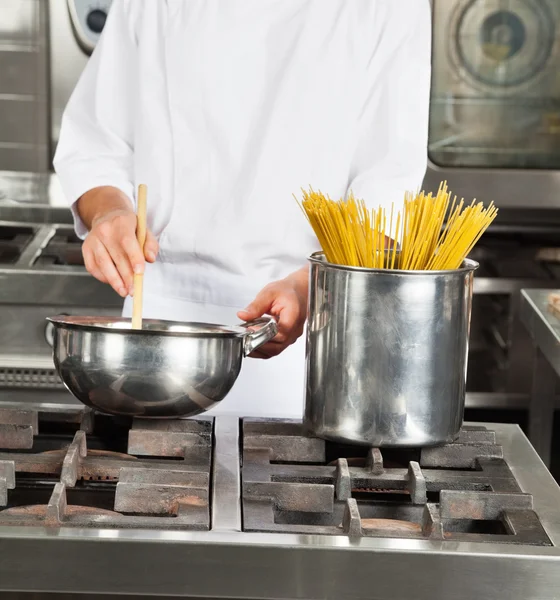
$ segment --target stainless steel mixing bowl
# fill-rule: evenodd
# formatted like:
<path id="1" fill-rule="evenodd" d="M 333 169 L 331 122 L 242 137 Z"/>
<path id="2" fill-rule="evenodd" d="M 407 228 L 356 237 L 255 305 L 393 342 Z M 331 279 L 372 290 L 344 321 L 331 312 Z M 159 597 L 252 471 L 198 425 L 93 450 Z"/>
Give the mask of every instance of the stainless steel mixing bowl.
<path id="1" fill-rule="evenodd" d="M 273 318 L 269 317 L 231 327 L 194 323 L 180 323 L 157 320 L 144 320 L 142 330 L 132 330 L 130 320 L 122 318 L 71 317 L 60 316 L 47 319 L 54 325 L 54 338 L 53 351 L 55 367 L 61 379 L 70 392 L 83 403 L 104 413 L 150 418 L 172 418 L 194 416 L 210 409 L 223 400 L 232 388 L 240 372 L 243 359 L 277 334 L 277 325 Z"/>

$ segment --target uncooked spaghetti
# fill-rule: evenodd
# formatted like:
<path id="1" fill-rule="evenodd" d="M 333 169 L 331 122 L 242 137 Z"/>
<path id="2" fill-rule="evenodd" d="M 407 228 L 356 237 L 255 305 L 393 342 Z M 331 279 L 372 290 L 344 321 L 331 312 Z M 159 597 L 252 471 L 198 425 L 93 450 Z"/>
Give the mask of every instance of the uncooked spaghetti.
<path id="1" fill-rule="evenodd" d="M 431 194 L 406 194 L 403 211 L 395 212 L 393 204 L 390 211 L 383 208 L 368 210 L 364 201 L 358 200 L 352 195 L 346 200 L 334 201 L 320 192 L 304 191 L 301 206 L 317 237 L 328 262 L 341 265 L 377 269 L 422 270 L 452 270 L 460 268 L 466 258 L 482 235 L 497 216 L 498 210 L 492 202 L 486 209 L 482 203 L 474 201 L 466 207 L 463 200 L 452 199 L 446 184 L 442 183 L 435 197 Z"/>

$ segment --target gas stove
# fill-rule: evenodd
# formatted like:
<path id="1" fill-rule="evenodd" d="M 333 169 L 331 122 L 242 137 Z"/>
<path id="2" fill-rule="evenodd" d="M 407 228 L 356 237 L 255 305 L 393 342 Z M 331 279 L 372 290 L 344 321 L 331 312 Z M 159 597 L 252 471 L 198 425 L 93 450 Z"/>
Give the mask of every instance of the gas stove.
<path id="1" fill-rule="evenodd" d="M 444 447 L 405 451 L 401 450 L 383 451 L 373 448 L 361 453 L 357 447 L 344 447 L 305 436 L 300 423 L 244 420 L 243 427 L 242 501 L 245 531 L 288 532 L 306 534 L 336 535 L 467 541 L 489 543 L 552 545 L 534 509 L 533 496 L 522 491 L 503 455 L 503 447 L 497 444 L 496 433 L 484 427 L 464 427 L 456 443 Z"/>
<path id="2" fill-rule="evenodd" d="M 560 490 L 516 425 L 466 425 L 455 444 L 437 448 L 396 450 L 342 446 L 307 436 L 300 422 L 222 417 L 167 421 L 109 417 L 82 407 L 50 404 L 22 405 L 0 403 L 0 591 L 179 595 L 184 597 L 289 598 L 497 598 L 507 594 L 513 598 L 553 598 L 560 583 Z"/>
<path id="3" fill-rule="evenodd" d="M 0 408 L 0 483 L 0 522 L 0 526 L 37 526 L 100 527 L 208 530 L 210 526 L 209 507 L 212 420 L 163 422 L 141 421 L 132 423 L 94 414 L 88 410 L 50 413 Z"/>
<path id="4" fill-rule="evenodd" d="M 553 546 L 533 506 L 533 496 L 522 491 L 497 444 L 495 432 L 483 427 L 465 427 L 455 445 L 418 451 L 384 451 L 341 446 L 306 436 L 299 422 L 245 419 L 242 423 L 242 445 L 241 484 L 242 531 L 357 537 L 389 537 Z M 213 419 L 159 421 L 109 417 L 84 409 L 56 412 L 0 408 L 0 470 L 1 476 L 0 526 L 22 526 L 210 530 L 210 480 L 212 473 Z"/>
<path id="5" fill-rule="evenodd" d="M 0 221 L 0 267 L 17 265 L 32 269 L 53 266 L 76 267 L 85 267 L 81 250 L 82 242 L 76 235 L 72 225 L 66 224 L 24 224 L 16 222 Z"/>
<path id="6" fill-rule="evenodd" d="M 123 302 L 110 288 L 88 275 L 84 266 L 81 241 L 74 232 L 70 213 L 37 207 L 17 207 L 0 203 L 0 341 L 0 386 L 13 389 L 64 389 L 52 363 L 52 326 L 46 323 L 46 318 L 58 314 L 113 316 L 120 313 Z"/>

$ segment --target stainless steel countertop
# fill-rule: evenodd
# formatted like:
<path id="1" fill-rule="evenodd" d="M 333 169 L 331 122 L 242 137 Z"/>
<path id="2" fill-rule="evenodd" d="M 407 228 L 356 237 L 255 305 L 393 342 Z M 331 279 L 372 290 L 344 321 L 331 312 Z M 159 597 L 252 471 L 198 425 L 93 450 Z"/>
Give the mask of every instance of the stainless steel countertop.
<path id="1" fill-rule="evenodd" d="M 552 367 L 560 378 L 560 318 L 550 311 L 548 307 L 548 296 L 555 290 L 522 290 L 521 297 L 520 318 L 527 328 L 535 343 L 539 348 Z"/>
<path id="2" fill-rule="evenodd" d="M 511 600 L 556 599 L 560 588 L 560 490 L 519 428 L 513 425 L 486 424 L 497 432 L 498 440 L 522 490 L 534 494 L 534 507 L 555 547 L 364 538 L 353 540 L 343 536 L 329 537 L 305 535 L 244 533 L 240 531 L 238 449 L 239 422 L 236 418 L 218 417 L 216 421 L 215 473 L 213 483 L 213 530 L 209 532 L 183 532 L 128 530 L 86 530 L 0 527 L 0 590 L 43 592 L 176 595 L 181 597 L 275 599 L 286 598 L 419 599 L 481 600 L 507 597 Z"/>

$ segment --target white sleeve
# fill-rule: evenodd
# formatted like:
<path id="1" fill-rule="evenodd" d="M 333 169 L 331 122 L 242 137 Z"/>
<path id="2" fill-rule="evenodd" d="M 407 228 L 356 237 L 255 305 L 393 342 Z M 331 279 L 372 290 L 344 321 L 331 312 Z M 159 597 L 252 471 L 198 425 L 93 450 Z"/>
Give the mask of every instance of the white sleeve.
<path id="1" fill-rule="evenodd" d="M 77 234 L 83 239 L 88 232 L 77 213 L 76 202 L 86 192 L 98 186 L 112 186 L 120 189 L 133 201 L 134 197 L 133 168 L 133 129 L 136 68 L 137 56 L 136 45 L 128 19 L 129 0 L 115 0 L 109 13 L 103 33 L 72 95 L 63 115 L 60 137 L 54 160 L 55 170 L 59 178 L 63 192 L 72 208 Z"/>
<path id="2" fill-rule="evenodd" d="M 427 168 L 427 156 L 431 71 L 431 12 L 429 0 L 391 0 L 387 5 L 386 16 L 376 49 L 370 52 L 367 91 L 360 122 L 360 138 L 352 166 L 349 188 L 357 198 L 364 200 L 370 208 L 384 207 L 389 210 L 394 201 L 396 211 L 402 209 L 405 191 L 417 192 L 420 188 Z"/>

